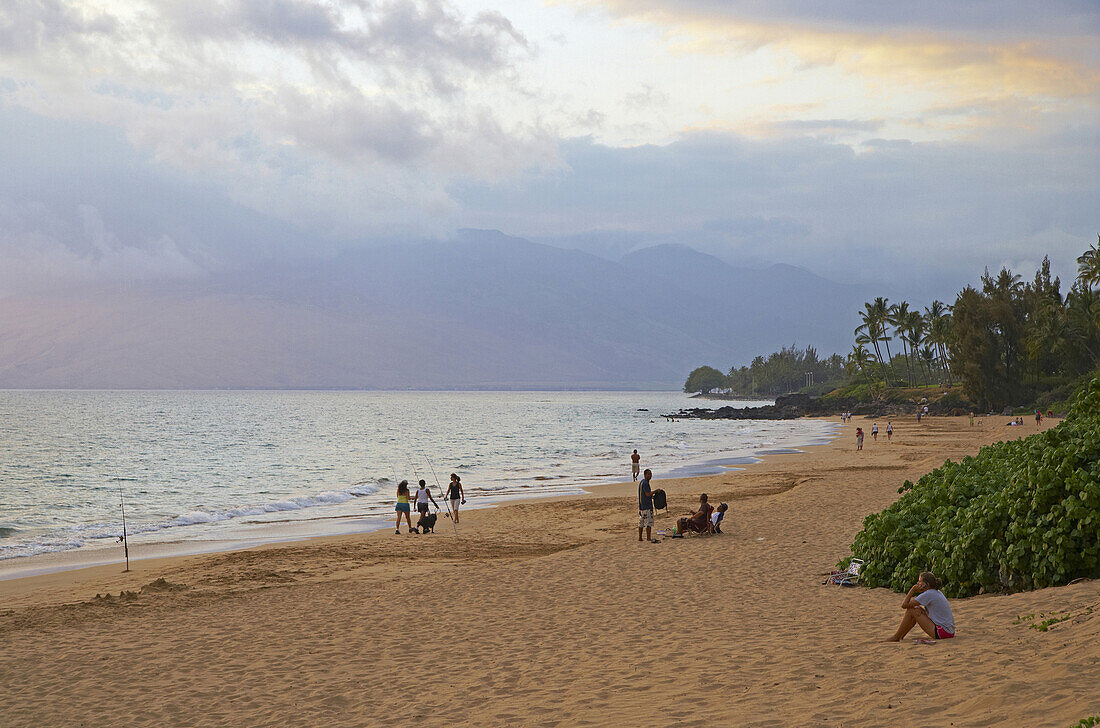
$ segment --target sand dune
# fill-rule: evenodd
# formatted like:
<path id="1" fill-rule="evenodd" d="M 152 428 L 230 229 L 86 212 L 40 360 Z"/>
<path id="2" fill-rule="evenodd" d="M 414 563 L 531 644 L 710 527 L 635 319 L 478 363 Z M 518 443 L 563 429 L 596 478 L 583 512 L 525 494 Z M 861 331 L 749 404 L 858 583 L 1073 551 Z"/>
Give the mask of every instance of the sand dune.
<path id="1" fill-rule="evenodd" d="M 953 602 L 960 637 L 928 646 L 882 644 L 900 617 L 901 596 L 888 591 L 821 586 L 821 574 L 843 556 L 864 515 L 892 503 L 902 481 L 996 439 L 1023 434 L 993 421 L 971 429 L 962 418 L 899 422 L 894 443 L 868 441 L 864 453 L 855 453 L 849 436 L 800 455 L 775 456 L 744 471 L 659 484 L 670 492 L 673 514 L 657 518 L 660 529 L 693 504 L 700 489 L 730 504 L 726 535 L 637 544 L 633 486 L 610 486 L 579 498 L 521 503 L 465 514 L 458 538 L 442 518 L 435 536 L 395 536 L 392 532 L 319 540 L 207 556 L 140 562 L 129 575 L 112 566 L 0 583 L 0 726 L 364 726 L 385 725 L 570 726 L 669 725 L 682 726 L 1068 726 L 1100 709 L 1100 580 L 1014 595 L 987 595 Z M 1017 618 L 1042 612 L 1072 615 L 1043 633 Z"/>

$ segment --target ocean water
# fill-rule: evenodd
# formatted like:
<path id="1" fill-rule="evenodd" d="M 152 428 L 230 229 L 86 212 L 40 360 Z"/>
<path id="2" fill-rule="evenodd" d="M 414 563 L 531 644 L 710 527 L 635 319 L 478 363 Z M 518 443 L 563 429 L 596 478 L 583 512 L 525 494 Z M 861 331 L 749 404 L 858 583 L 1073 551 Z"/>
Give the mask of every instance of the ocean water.
<path id="1" fill-rule="evenodd" d="M 512 498 L 577 492 L 586 485 L 630 480 L 629 454 L 636 447 L 656 478 L 718 472 L 776 448 L 794 448 L 829 440 L 834 427 L 819 421 L 668 421 L 659 415 L 701 403 L 677 392 L 566 392 L 0 391 L 0 560 L 56 551 L 113 547 L 122 529 L 120 494 L 124 498 L 131 549 L 143 543 L 241 538 L 277 527 L 296 536 L 369 530 L 392 520 L 396 479 L 422 479 L 446 485 L 451 471 L 460 474 L 470 508 Z"/>

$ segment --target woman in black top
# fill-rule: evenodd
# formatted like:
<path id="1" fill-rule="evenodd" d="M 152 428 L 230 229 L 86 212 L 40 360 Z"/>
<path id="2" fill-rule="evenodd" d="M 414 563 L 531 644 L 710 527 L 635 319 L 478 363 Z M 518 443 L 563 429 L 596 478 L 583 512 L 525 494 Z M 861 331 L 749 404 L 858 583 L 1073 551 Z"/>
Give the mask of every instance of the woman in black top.
<path id="1" fill-rule="evenodd" d="M 451 480 L 447 492 L 447 497 L 450 501 L 451 509 L 455 524 L 459 523 L 459 505 L 465 503 L 464 494 L 460 479 L 454 472 L 450 475 Z"/>

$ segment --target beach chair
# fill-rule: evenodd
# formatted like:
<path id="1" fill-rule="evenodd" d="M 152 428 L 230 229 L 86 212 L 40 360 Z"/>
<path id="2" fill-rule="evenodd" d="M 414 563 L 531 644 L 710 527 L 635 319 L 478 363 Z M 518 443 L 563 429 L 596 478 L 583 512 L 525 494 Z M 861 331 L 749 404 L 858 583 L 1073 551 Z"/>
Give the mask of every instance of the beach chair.
<path id="1" fill-rule="evenodd" d="M 718 510 L 717 515 L 717 520 L 710 519 L 709 533 L 721 533 L 720 529 L 723 522 L 726 511 Z M 721 506 L 726 504 L 720 504 Z"/>
<path id="2" fill-rule="evenodd" d="M 864 564 L 862 559 L 853 558 L 847 571 L 830 575 L 825 583 L 830 583 L 845 586 L 857 586 L 861 570 Z"/>

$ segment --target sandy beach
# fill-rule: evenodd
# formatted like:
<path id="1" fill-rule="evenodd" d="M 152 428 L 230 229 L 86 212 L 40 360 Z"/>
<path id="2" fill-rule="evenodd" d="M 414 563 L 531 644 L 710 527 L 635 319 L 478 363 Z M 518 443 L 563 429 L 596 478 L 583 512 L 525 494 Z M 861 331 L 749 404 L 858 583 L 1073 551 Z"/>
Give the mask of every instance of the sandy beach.
<path id="1" fill-rule="evenodd" d="M 883 643 L 898 624 L 902 595 L 885 590 L 823 586 L 821 574 L 843 557 L 864 516 L 896 500 L 901 483 L 995 441 L 1031 434 L 1037 427 L 1008 428 L 1000 416 L 970 428 L 965 418 L 896 419 L 894 442 L 868 440 L 862 453 L 854 452 L 854 428 L 872 423 L 856 417 L 838 441 L 720 475 L 653 483 L 669 492 L 671 514 L 657 516 L 660 530 L 691 509 L 701 491 L 730 504 L 723 535 L 637 543 L 635 487 L 630 483 L 596 488 L 589 495 L 515 503 L 464 514 L 457 536 L 445 518 L 432 536 L 395 535 L 391 531 L 273 545 L 244 551 L 135 562 L 131 574 L 114 565 L 0 582 L 0 726 L 372 726 L 376 725 L 565 726 L 671 725 L 676 726 L 1069 726 L 1100 711 L 1100 580 L 1032 592 L 952 600 L 959 637 L 927 646 Z M 1039 614 L 1069 617 L 1042 631 L 1028 627 Z"/>

